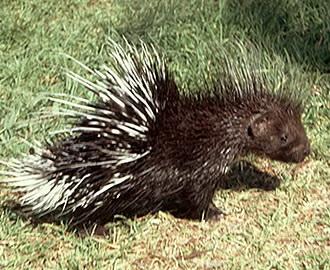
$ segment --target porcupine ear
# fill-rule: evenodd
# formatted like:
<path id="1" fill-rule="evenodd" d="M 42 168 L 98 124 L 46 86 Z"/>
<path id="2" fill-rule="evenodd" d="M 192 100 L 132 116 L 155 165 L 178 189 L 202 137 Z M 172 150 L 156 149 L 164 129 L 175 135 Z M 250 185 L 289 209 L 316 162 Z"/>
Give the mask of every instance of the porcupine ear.
<path id="1" fill-rule="evenodd" d="M 258 113 L 252 117 L 252 119 L 248 126 L 247 131 L 247 133 L 248 137 L 252 139 L 257 138 L 264 137 L 267 132 L 271 120 L 270 113 Z"/>

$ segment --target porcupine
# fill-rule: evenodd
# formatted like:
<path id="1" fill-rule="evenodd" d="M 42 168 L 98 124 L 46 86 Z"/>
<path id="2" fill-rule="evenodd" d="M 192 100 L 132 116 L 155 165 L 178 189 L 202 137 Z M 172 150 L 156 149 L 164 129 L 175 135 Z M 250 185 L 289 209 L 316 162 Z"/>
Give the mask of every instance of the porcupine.
<path id="1" fill-rule="evenodd" d="M 168 69 L 164 60 L 153 48 L 143 44 L 140 51 L 133 45 L 127 43 L 126 49 L 112 41 L 111 57 L 114 64 L 99 71 L 83 66 L 98 79 L 90 81 L 72 72 L 67 74 L 99 97 L 96 102 L 77 97 L 70 101 L 56 97 L 50 100 L 71 106 L 72 110 L 64 110 L 61 114 L 73 120 L 73 125 L 64 136 L 60 136 L 23 158 L 8 162 L 10 179 L 1 180 L 19 192 L 19 203 L 22 211 L 35 219 L 64 220 L 74 227 L 97 224 L 102 225 L 112 220 L 117 215 L 132 217 L 165 210 L 179 216 L 196 219 L 218 218 L 221 212 L 213 203 L 212 199 L 219 183 L 232 163 L 240 157 L 250 153 L 285 162 L 301 162 L 310 152 L 309 141 L 301 121 L 302 102 L 287 91 L 274 91 L 267 89 L 263 81 L 252 71 L 242 67 L 233 75 L 233 70 L 227 63 L 221 76 L 207 92 L 196 97 L 180 94 L 180 90 Z"/>

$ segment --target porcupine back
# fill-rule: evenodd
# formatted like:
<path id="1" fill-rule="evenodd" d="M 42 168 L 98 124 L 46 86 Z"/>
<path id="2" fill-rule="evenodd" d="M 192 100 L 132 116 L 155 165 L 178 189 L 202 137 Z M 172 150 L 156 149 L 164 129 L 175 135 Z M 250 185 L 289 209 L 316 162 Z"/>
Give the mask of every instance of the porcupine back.
<path id="1" fill-rule="evenodd" d="M 301 122 L 301 103 L 291 95 L 276 93 L 267 90 L 263 81 L 245 68 L 235 70 L 229 65 L 224 69 L 225 73 L 210 91 L 211 95 L 202 95 L 198 98 L 180 96 L 176 84 L 169 74 L 163 60 L 156 52 L 143 45 L 141 53 L 127 43 L 128 51 L 112 42 L 112 58 L 115 64 L 110 68 L 104 67 L 103 72 L 87 69 L 100 80 L 94 83 L 70 72 L 69 76 L 83 85 L 98 96 L 99 100 L 95 103 L 79 98 L 69 101 L 53 98 L 52 100 L 73 107 L 63 111 L 63 116 L 74 119 L 74 124 L 67 135 L 47 145 L 42 149 L 35 148 L 35 154 L 27 156 L 24 160 L 14 160 L 7 165 L 13 169 L 10 174 L 15 177 L 6 182 L 25 194 L 19 199 L 23 210 L 30 216 L 54 220 L 63 219 L 70 221 L 74 225 L 100 223 L 104 223 L 112 219 L 115 215 L 136 216 L 163 209 L 200 219 L 208 209 L 219 181 L 230 165 L 236 158 L 249 152 L 265 155 L 271 158 L 288 162 L 299 162 L 309 153 L 309 144 Z"/>

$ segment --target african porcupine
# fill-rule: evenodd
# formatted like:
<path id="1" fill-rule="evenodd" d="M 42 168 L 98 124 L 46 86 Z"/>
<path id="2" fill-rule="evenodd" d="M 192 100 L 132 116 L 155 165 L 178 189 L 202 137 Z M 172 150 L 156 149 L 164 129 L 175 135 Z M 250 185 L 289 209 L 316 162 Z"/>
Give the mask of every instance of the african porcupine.
<path id="1" fill-rule="evenodd" d="M 287 92 L 276 92 L 266 90 L 262 80 L 243 67 L 239 76 L 231 76 L 227 69 L 228 78 L 221 77 L 207 95 L 203 94 L 197 98 L 180 95 L 174 80 L 168 71 L 164 61 L 154 50 L 150 51 L 144 44 L 141 53 L 132 45 L 128 45 L 127 51 L 113 42 L 111 57 L 115 61 L 112 69 L 105 67 L 103 72 L 86 69 L 102 80 L 95 82 L 89 81 L 73 73 L 68 74 L 100 98 L 95 104 L 79 97 L 67 102 L 56 97 L 51 100 L 71 106 L 73 109 L 62 112 L 66 117 L 72 117 L 75 122 L 69 133 L 47 144 L 43 149 L 35 147 L 35 152 L 22 160 L 15 160 L 6 164 L 12 169 L 8 174 L 14 177 L 3 181 L 23 193 L 19 200 L 23 211 L 29 215 L 55 221 L 62 219 L 68 221 L 72 226 L 104 224 L 118 214 L 130 217 L 167 209 L 175 214 L 193 218 L 208 218 L 215 217 L 221 212 L 212 205 L 212 198 L 220 180 L 234 160 L 243 155 L 251 153 L 286 162 L 301 162 L 309 153 L 309 143 L 301 121 L 302 106 L 300 102 Z"/>

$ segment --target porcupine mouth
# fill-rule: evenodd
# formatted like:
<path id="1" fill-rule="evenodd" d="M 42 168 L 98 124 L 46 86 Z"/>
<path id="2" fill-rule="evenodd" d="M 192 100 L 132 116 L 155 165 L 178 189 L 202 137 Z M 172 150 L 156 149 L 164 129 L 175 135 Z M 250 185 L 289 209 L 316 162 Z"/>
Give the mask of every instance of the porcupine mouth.
<path id="1" fill-rule="evenodd" d="M 280 161 L 288 163 L 300 163 L 304 161 L 306 157 L 310 154 L 310 149 L 308 146 L 300 147 L 302 146 L 298 147 L 297 147 L 288 152 L 284 153 L 279 153 L 274 155 L 270 155 L 270 158 Z"/>

